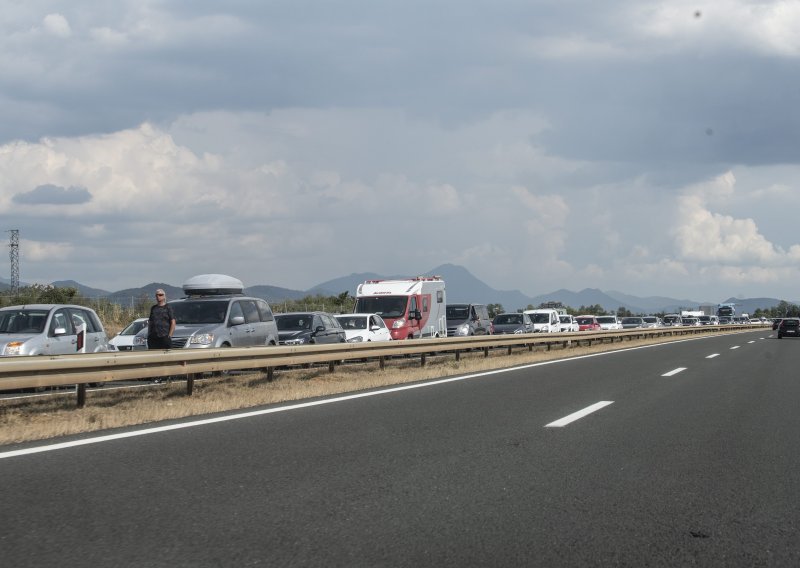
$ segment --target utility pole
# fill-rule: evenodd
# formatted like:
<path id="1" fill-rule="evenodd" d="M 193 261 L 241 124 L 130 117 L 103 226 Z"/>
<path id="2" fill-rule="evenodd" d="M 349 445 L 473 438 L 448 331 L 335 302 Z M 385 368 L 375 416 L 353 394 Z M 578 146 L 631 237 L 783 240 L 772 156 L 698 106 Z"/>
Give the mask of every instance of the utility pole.
<path id="1" fill-rule="evenodd" d="M 11 291 L 14 295 L 18 293 L 20 284 L 19 280 L 20 276 L 19 271 L 19 229 L 14 229 L 9 231 L 10 235 L 10 252 L 11 274 Z"/>

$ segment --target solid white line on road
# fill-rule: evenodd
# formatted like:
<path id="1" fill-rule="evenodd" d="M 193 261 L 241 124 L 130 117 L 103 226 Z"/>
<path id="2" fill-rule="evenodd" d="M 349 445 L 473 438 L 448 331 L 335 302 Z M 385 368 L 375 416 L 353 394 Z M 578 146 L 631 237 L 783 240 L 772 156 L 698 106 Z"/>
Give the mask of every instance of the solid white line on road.
<path id="1" fill-rule="evenodd" d="M 687 369 L 686 368 L 680 367 L 679 367 L 662 375 L 662 377 L 670 377 L 675 375 Z"/>
<path id="2" fill-rule="evenodd" d="M 732 350 L 737 349 L 741 346 L 736 345 L 738 346 L 732 346 L 730 349 Z"/>
<path id="3" fill-rule="evenodd" d="M 562 427 L 567 425 L 609 405 L 614 403 L 612 401 L 601 401 L 558 420 L 548 424 L 544 427 Z"/>
<path id="4" fill-rule="evenodd" d="M 754 341 L 749 341 L 748 344 L 752 344 L 756 342 Z"/>
<path id="5" fill-rule="evenodd" d="M 712 359 L 719 356 L 719 355 L 717 352 L 706 357 L 708 359 Z"/>

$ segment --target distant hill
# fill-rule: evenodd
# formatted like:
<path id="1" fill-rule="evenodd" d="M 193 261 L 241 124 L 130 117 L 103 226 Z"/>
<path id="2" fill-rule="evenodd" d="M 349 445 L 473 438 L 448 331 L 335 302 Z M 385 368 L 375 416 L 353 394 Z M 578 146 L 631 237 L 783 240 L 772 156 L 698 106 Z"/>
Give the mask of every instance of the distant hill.
<path id="1" fill-rule="evenodd" d="M 53 286 L 59 288 L 67 288 L 69 287 L 77 289 L 80 295 L 89 298 L 101 298 L 108 297 L 111 293 L 105 290 L 89 287 L 81 284 L 73 280 L 64 280 L 62 281 L 55 281 L 50 284 Z"/>
<path id="2" fill-rule="evenodd" d="M 399 279 L 422 275 L 428 276 L 437 275 L 443 277 L 447 284 L 447 303 L 464 303 L 501 304 L 507 312 L 525 308 L 529 305 L 537 306 L 547 301 L 556 301 L 573 308 L 598 304 L 608 311 L 615 311 L 621 307 L 636 313 L 674 312 L 684 308 L 696 308 L 702 305 L 729 302 L 738 303 L 737 312 L 753 313 L 757 308 L 768 308 L 776 306 L 781 300 L 770 298 L 729 299 L 718 302 L 707 302 L 658 296 L 640 297 L 617 291 L 604 291 L 589 287 L 577 292 L 564 289 L 536 296 L 528 296 L 518 290 L 496 290 L 473 275 L 464 267 L 452 264 L 443 264 L 430 270 L 411 274 L 391 275 L 382 275 L 372 272 L 355 273 L 323 282 L 305 291 L 289 289 L 265 284 L 252 286 L 245 289 L 246 294 L 265 299 L 272 303 L 300 299 L 309 295 L 337 296 L 346 291 L 355 297 L 357 286 L 367 280 L 382 279 Z M 108 297 L 110 301 L 129 306 L 141 299 L 154 300 L 154 291 L 158 288 L 163 288 L 171 300 L 185 296 L 181 288 L 163 283 L 153 283 L 140 287 L 111 292 L 85 286 L 73 280 L 65 280 L 52 283 L 61 287 L 69 286 L 77 288 L 82 295 L 89 297 Z M 0 290 L 8 287 L 7 280 L 0 277 Z"/>

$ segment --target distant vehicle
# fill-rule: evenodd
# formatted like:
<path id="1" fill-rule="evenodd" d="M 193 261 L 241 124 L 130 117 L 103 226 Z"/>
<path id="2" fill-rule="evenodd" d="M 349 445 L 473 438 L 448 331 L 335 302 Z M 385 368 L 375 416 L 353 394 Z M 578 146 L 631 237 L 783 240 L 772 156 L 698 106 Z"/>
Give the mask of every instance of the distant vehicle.
<path id="1" fill-rule="evenodd" d="M 719 324 L 722 325 L 730 325 L 734 323 L 732 318 L 728 316 L 720 316 L 719 319 Z"/>
<path id="2" fill-rule="evenodd" d="M 796 318 L 786 318 L 782 319 L 778 327 L 778 331 L 777 338 L 781 339 L 786 336 L 793 336 L 795 337 L 800 336 L 800 319 Z"/>
<path id="3" fill-rule="evenodd" d="M 579 326 L 577 322 L 573 316 L 568 314 L 559 314 L 559 330 L 562 332 L 575 332 L 579 331 Z"/>
<path id="4" fill-rule="evenodd" d="M 83 306 L 63 304 L 30 304 L 0 308 L 0 352 L 1 356 L 53 355 L 114 351 L 115 347 L 110 344 L 103 326 L 94 310 Z"/>
<path id="5" fill-rule="evenodd" d="M 528 314 L 522 313 L 508 313 L 496 315 L 493 321 L 494 334 L 514 334 L 533 333 L 534 329 L 533 324 Z"/>
<path id="6" fill-rule="evenodd" d="M 276 314 L 275 319 L 279 334 L 279 345 L 287 345 L 342 343 L 346 342 L 346 334 L 339 321 L 333 315 L 323 312 L 293 312 L 282 314 Z"/>
<path id="7" fill-rule="evenodd" d="M 597 320 L 603 330 L 618 330 L 623 328 L 617 316 L 615 315 L 604 315 L 602 316 L 597 316 Z"/>
<path id="8" fill-rule="evenodd" d="M 278 345 L 278 331 L 271 308 L 265 300 L 244 295 L 242 282 L 230 276 L 218 274 L 202 274 L 190 278 L 183 284 L 184 298 L 169 301 L 168 305 L 172 308 L 176 321 L 176 326 L 172 339 L 172 348 L 212 348 Z M 134 341 L 134 350 L 147 349 L 147 328 L 137 332 Z"/>
<path id="9" fill-rule="evenodd" d="M 644 319 L 641 317 L 623 317 L 620 322 L 622 329 L 632 329 L 641 328 L 645 327 Z"/>
<path id="10" fill-rule="evenodd" d="M 137 318 L 127 326 L 118 334 L 109 341 L 110 344 L 115 346 L 118 351 L 129 351 L 133 349 L 134 341 L 136 334 L 148 326 L 148 318 Z"/>
<path id="11" fill-rule="evenodd" d="M 447 337 L 461 336 L 484 335 L 492 333 L 492 322 L 488 314 L 488 310 L 486 306 L 481 304 L 450 304 L 446 306 Z"/>
<path id="12" fill-rule="evenodd" d="M 719 320 L 718 316 L 710 315 L 702 315 L 698 317 L 699 325 L 719 325 Z"/>
<path id="13" fill-rule="evenodd" d="M 676 326 L 680 326 L 684 325 L 681 316 L 677 314 L 668 314 L 663 317 L 663 323 L 665 327 Z"/>
<path id="14" fill-rule="evenodd" d="M 717 311 L 717 315 L 721 322 L 723 317 L 732 318 L 736 317 L 735 303 L 724 303 L 718 305 Z"/>
<path id="15" fill-rule="evenodd" d="M 601 330 L 600 324 L 597 320 L 597 316 L 587 315 L 582 316 L 577 316 L 576 320 L 579 326 L 579 331 L 597 331 Z"/>
<path id="16" fill-rule="evenodd" d="M 687 326 L 699 326 L 701 325 L 698 318 L 694 317 L 683 317 L 682 320 L 682 325 Z"/>
<path id="17" fill-rule="evenodd" d="M 420 277 L 401 280 L 369 280 L 357 286 L 355 313 L 376 313 L 381 316 L 390 329 L 393 340 L 429 337 L 445 337 L 447 333 L 445 308 L 446 301 L 444 280 L 440 276 Z"/>
<path id="18" fill-rule="evenodd" d="M 661 327 L 664 325 L 660 317 L 654 316 L 642 316 L 643 323 L 643 327 L 648 328 L 652 328 Z"/>
<path id="19" fill-rule="evenodd" d="M 390 331 L 381 317 L 377 314 L 343 314 L 334 316 L 340 323 L 345 333 L 346 341 L 351 343 L 358 342 L 387 341 L 392 339 Z"/>
<path id="20" fill-rule="evenodd" d="M 522 313 L 528 314 L 534 326 L 534 332 L 543 333 L 558 333 L 560 330 L 560 321 L 558 312 L 554 309 L 550 308 L 539 308 L 541 309 L 526 310 Z"/>

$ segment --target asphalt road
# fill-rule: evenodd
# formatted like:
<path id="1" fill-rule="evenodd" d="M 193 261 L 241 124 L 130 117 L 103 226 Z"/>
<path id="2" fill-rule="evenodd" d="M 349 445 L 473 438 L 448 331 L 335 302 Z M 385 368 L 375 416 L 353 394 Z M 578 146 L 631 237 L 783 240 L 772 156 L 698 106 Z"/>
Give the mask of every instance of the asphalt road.
<path id="1" fill-rule="evenodd" d="M 408 389 L 275 412 L 275 406 L 257 415 L 16 456 L 7 452 L 37 445 L 0 449 L 0 561 L 6 566 L 688 566 L 800 566 L 800 415 L 799 340 L 770 338 L 774 331 L 736 333 L 533 366 Z M 557 421 L 602 402 L 602 407 L 560 427 Z"/>

